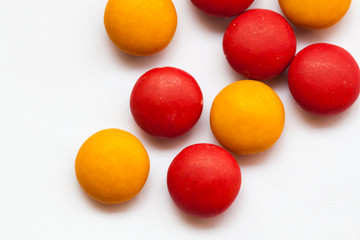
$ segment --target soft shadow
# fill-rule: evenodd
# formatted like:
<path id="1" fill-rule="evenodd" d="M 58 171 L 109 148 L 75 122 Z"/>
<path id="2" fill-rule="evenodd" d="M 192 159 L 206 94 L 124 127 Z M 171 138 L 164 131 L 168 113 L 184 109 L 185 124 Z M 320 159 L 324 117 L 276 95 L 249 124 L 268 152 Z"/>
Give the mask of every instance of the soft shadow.
<path id="1" fill-rule="evenodd" d="M 287 83 L 287 79 L 288 67 L 286 70 L 277 76 L 274 77 L 270 79 L 264 80 L 256 80 L 256 81 L 262 82 L 274 89 L 278 89 L 283 88 L 288 86 Z M 229 80 L 229 83 L 232 83 L 241 80 L 248 80 L 250 79 L 237 72 L 233 69 L 227 61 L 225 55 L 224 58 L 225 63 L 223 64 L 227 69 L 228 72 L 231 76 Z"/>
<path id="2" fill-rule="evenodd" d="M 292 24 L 293 29 L 295 33 L 297 41 L 297 43 L 306 43 L 309 45 L 315 43 L 321 43 L 326 42 L 330 39 L 332 35 L 336 35 L 340 33 L 341 29 L 345 26 L 341 26 L 341 22 L 340 22 L 335 25 L 328 28 L 314 30 L 301 28 L 296 26 Z M 297 49 L 298 52 L 302 49 Z"/>
<path id="3" fill-rule="evenodd" d="M 219 33 L 223 34 L 226 30 L 233 18 L 225 18 L 213 16 L 208 15 L 197 8 L 189 1 L 189 2 L 192 6 L 189 7 L 193 13 L 193 14 L 196 18 L 196 21 L 200 23 L 203 26 L 210 32 Z"/>
<path id="4" fill-rule="evenodd" d="M 287 69 L 279 75 L 271 79 L 263 81 L 266 84 L 273 89 L 276 90 L 284 89 L 284 88 L 288 89 L 288 84 L 287 77 L 288 69 Z"/>
<path id="5" fill-rule="evenodd" d="M 231 74 L 231 80 L 230 78 L 231 83 L 242 80 L 248 80 L 248 78 L 239 73 L 238 74 L 235 70 L 234 71 L 228 63 L 229 71 L 230 76 Z"/>
<path id="6" fill-rule="evenodd" d="M 266 150 L 262 152 L 248 155 L 241 155 L 233 154 L 233 155 L 241 167 L 249 166 L 253 166 L 263 164 L 269 159 L 271 158 L 271 156 L 276 149 L 276 142 L 275 145 Z"/>
<path id="7" fill-rule="evenodd" d="M 210 218 L 205 218 L 195 217 L 185 213 L 181 210 L 172 202 L 170 198 L 169 197 L 169 201 L 171 201 L 171 205 L 174 210 L 180 217 L 184 223 L 192 227 L 199 229 L 206 229 L 213 228 L 219 225 L 223 222 L 224 222 L 224 218 L 226 218 L 227 212 L 225 212 L 217 216 Z"/>
<path id="8" fill-rule="evenodd" d="M 239 163 L 240 167 L 243 166 L 251 166 L 256 165 L 263 164 L 270 158 L 273 153 L 274 149 L 276 150 L 277 144 L 278 146 L 278 141 L 271 147 L 268 149 L 264 151 L 259 153 L 246 155 L 242 155 L 236 154 L 227 149 L 217 141 L 217 139 L 212 134 L 212 144 L 214 144 L 223 148 L 230 152 L 237 161 Z"/>
<path id="9" fill-rule="evenodd" d="M 348 109 L 345 111 L 339 114 L 327 116 L 318 115 L 309 113 L 302 108 L 297 103 L 294 99 L 291 99 L 291 107 L 296 110 L 295 112 L 307 123 L 311 126 L 315 128 L 327 128 L 332 126 L 338 124 L 346 118 L 351 114 L 352 108 Z"/>
<path id="10" fill-rule="evenodd" d="M 126 53 L 117 48 L 111 41 L 109 38 L 107 41 L 108 42 L 108 46 L 110 50 L 114 55 L 121 63 L 126 64 L 128 68 L 136 69 L 139 68 L 149 68 L 158 62 L 163 58 L 166 53 L 167 48 L 166 48 L 159 52 L 152 55 L 146 56 L 134 56 Z"/>
<path id="11" fill-rule="evenodd" d="M 235 71 L 230 65 L 227 60 L 225 55 L 224 54 L 223 59 L 222 67 L 226 68 L 227 73 L 229 74 L 229 78 L 227 78 L 229 83 L 227 84 L 230 84 L 237 81 L 243 80 L 247 80 L 247 78 L 241 74 Z"/>
<path id="12" fill-rule="evenodd" d="M 184 134 L 180 136 L 173 138 L 166 138 L 153 136 L 143 131 L 140 127 L 136 126 L 138 130 L 137 134 L 141 137 L 139 138 L 147 142 L 149 146 L 162 150 L 166 149 L 170 149 L 179 148 L 179 146 L 183 146 L 193 135 L 195 131 L 194 129 L 196 125 L 194 127 Z"/>
<path id="13" fill-rule="evenodd" d="M 107 204 L 99 202 L 95 200 L 85 193 L 81 188 L 79 185 L 79 191 L 83 196 L 83 197 L 90 206 L 96 209 L 105 213 L 117 213 L 127 211 L 131 208 L 134 207 L 138 200 L 138 196 L 135 196 L 134 198 L 128 201 L 122 203 L 116 204 Z"/>

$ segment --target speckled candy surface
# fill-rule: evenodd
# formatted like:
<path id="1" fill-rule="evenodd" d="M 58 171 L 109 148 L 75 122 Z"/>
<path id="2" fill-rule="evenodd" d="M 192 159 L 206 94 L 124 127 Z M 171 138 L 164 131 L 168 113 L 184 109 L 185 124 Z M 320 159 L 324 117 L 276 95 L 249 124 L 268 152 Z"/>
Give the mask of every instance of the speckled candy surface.
<path id="1" fill-rule="evenodd" d="M 237 17 L 231 22 L 224 35 L 223 42 L 223 49 L 227 60 L 234 70 L 249 79 L 264 80 L 272 78 L 283 72 L 287 67 L 295 54 L 296 48 L 296 40 L 295 35 L 291 27 L 284 17 L 273 11 L 262 9 L 253 9 L 245 12 Z"/>
<path id="2" fill-rule="evenodd" d="M 183 149 L 173 160 L 168 170 L 167 177 L 167 184 L 169 192 L 173 200 L 178 207 L 185 212 L 191 215 L 199 217 L 214 217 L 224 212 L 232 204 L 239 192 L 241 183 L 241 174 L 239 166 L 234 157 L 228 152 L 222 148 L 212 144 L 195 144 Z"/>
<path id="3" fill-rule="evenodd" d="M 201 10 L 206 13 L 214 16 L 223 17 L 232 17 L 241 13 L 247 9 L 250 6 L 254 0 L 191 0 L 192 3 Z"/>
<path id="4" fill-rule="evenodd" d="M 172 138 L 182 135 L 193 127 L 199 119 L 202 112 L 203 104 L 203 98 L 201 90 L 195 79 L 191 75 L 184 71 L 177 68 L 168 67 L 156 68 L 149 71 L 142 75 L 136 83 L 132 91 L 130 99 L 130 104 L 131 112 L 137 124 L 147 133 L 154 136 Z"/>
<path id="5" fill-rule="evenodd" d="M 354 58 L 345 49 L 331 44 L 320 43 L 308 46 L 297 54 L 289 68 L 288 77 L 288 81 L 290 90 L 297 103 L 308 112 L 323 115 L 331 115 L 340 113 L 346 110 L 355 102 L 359 95 L 360 87 L 360 76 L 359 67 Z"/>

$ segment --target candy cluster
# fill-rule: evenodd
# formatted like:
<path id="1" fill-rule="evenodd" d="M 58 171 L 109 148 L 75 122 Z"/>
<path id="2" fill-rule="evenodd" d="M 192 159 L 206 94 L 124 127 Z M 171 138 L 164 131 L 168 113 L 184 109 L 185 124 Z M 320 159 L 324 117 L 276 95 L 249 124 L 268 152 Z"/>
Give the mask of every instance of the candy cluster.
<path id="1" fill-rule="evenodd" d="M 311 113 L 325 116 L 341 113 L 350 107 L 358 98 L 360 89 L 360 71 L 355 59 L 343 48 L 331 44 L 321 43 L 313 44 L 303 49 L 296 55 L 296 38 L 292 27 L 286 19 L 276 12 L 264 9 L 245 10 L 252 4 L 253 0 L 190 0 L 194 5 L 204 12 L 215 17 L 234 17 L 224 34 L 223 47 L 225 57 L 234 70 L 248 79 L 232 83 L 219 92 L 213 102 L 209 118 L 212 132 L 222 147 L 207 143 L 196 144 L 186 147 L 175 157 L 168 170 L 167 183 L 169 193 L 176 205 L 186 213 L 199 217 L 212 217 L 221 214 L 232 204 L 239 192 L 241 184 L 241 174 L 239 166 L 231 152 L 235 154 L 255 154 L 266 150 L 275 144 L 282 133 L 285 121 L 285 110 L 279 96 L 262 81 L 276 77 L 289 67 L 288 80 L 290 91 L 296 101 L 302 108 Z M 119 129 L 107 129 L 96 133 L 86 140 L 78 152 L 75 163 L 76 176 L 81 186 L 87 194 L 98 201 L 109 204 L 121 203 L 130 199 L 140 192 L 147 180 L 150 167 L 149 157 L 143 145 L 134 135 Z M 130 108 L 134 120 L 141 129 L 151 136 L 171 139 L 188 132 L 199 120 L 203 107 L 203 94 L 197 82 L 188 72 L 172 67 L 163 67 L 149 70 L 140 77 L 133 88 L 130 100 Z M 157 53 L 166 47 L 171 41 L 177 27 L 177 16 L 175 8 L 171 0 L 109 0 L 106 7 L 104 19 L 106 31 L 115 45 L 127 54 L 142 56 Z M 278 0 L 284 15 L 296 26 L 309 29 L 318 29 L 328 27 L 339 21 L 347 13 L 351 0 Z"/>

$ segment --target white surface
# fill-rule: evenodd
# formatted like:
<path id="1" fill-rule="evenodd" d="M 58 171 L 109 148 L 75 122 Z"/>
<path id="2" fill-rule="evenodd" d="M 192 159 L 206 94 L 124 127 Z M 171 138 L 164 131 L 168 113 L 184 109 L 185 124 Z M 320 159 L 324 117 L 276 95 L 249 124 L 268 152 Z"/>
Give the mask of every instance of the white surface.
<path id="1" fill-rule="evenodd" d="M 359 100 L 349 111 L 335 117 L 321 118 L 309 115 L 298 107 L 289 93 L 285 75 L 267 82 L 280 95 L 286 110 L 286 125 L 282 136 L 273 148 L 261 154 L 237 158 L 242 170 L 243 182 L 238 198 L 227 212 L 213 219 L 196 219 L 183 214 L 175 207 L 168 194 L 166 184 L 166 174 L 169 164 L 179 151 L 190 144 L 202 142 L 216 143 L 209 126 L 208 119 L 212 100 L 223 87 L 242 78 L 231 70 L 223 56 L 221 45 L 223 33 L 229 21 L 206 16 L 193 7 L 189 0 L 174 0 L 178 15 L 178 28 L 172 43 L 165 51 L 151 57 L 134 57 L 123 54 L 116 49 L 106 35 L 102 21 L 106 0 L 31 0 L 0 0 L 0 110 L 0 239 L 194 239 L 289 239 L 293 240 L 316 239 L 360 240 L 360 159 L 359 155 L 360 105 Z M 79 187 L 74 174 L 74 160 L 80 146 L 87 137 L 99 130 L 112 127 L 121 128 L 138 136 L 147 149 L 151 159 L 151 169 L 148 181 L 140 194 L 133 200 L 117 206 L 106 206 L 89 199 Z M 135 125 L 129 110 L 129 98 L 132 87 L 140 75 L 153 67 L 172 66 L 184 69 L 196 78 L 204 94 L 204 111 L 198 124 L 185 136 L 169 141 L 155 139 L 145 134 Z M 320 31 L 308 31 L 296 29 L 299 50 L 311 43 L 326 42 L 340 45 L 349 51 L 359 63 L 360 57 L 360 1 L 353 1 L 351 8 L 342 21 L 332 28 Z M 267 8 L 280 12 L 277 1 L 257 0 L 250 8 Z"/>

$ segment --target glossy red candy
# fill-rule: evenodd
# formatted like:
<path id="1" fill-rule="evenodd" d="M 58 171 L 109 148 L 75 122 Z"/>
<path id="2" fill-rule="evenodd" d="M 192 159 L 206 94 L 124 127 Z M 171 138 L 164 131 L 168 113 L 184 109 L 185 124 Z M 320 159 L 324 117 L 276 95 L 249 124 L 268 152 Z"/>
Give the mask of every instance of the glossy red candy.
<path id="1" fill-rule="evenodd" d="M 232 204 L 239 192 L 241 183 L 241 174 L 239 166 L 235 159 L 229 152 L 222 148 L 212 144 L 196 144 L 188 147 L 181 151 L 175 158 L 168 169 L 167 182 L 169 192 L 173 200 L 178 207 L 185 212 L 191 215 L 199 217 L 213 217 L 222 213 Z"/>
<path id="2" fill-rule="evenodd" d="M 203 98 L 201 90 L 195 79 L 189 74 L 182 70 L 171 67 L 165 67 L 163 68 L 156 68 L 149 71 L 142 75 L 136 83 L 132 91 L 130 101 L 130 106 L 133 117 L 137 124 L 146 132 L 154 136 L 172 138 L 182 135 L 194 126 L 200 117 L 203 106 Z"/>
<path id="3" fill-rule="evenodd" d="M 252 3 L 255 0 L 191 0 L 194 5 L 204 12 L 211 15 L 221 17 L 232 17 L 241 13 L 247 9 Z"/>
<path id="4" fill-rule="evenodd" d="M 308 112 L 323 115 L 330 115 L 337 114 L 346 110 L 355 102 L 359 95 L 360 87 L 360 72 L 359 67 L 354 58 L 344 49 L 334 45 L 323 43 L 317 43 L 309 46 L 305 48 L 296 55 L 289 68 L 288 77 L 288 81 L 290 90 L 297 103 Z"/>
<path id="5" fill-rule="evenodd" d="M 223 40 L 223 48 L 226 58 L 233 69 L 244 76 L 248 79 L 263 80 L 272 78 L 283 72 L 287 67 L 294 56 L 296 51 L 296 39 L 293 30 L 285 18 L 279 14 L 270 10 L 260 9 L 253 9 L 245 12 L 234 19 L 230 24 L 225 33 Z"/>

